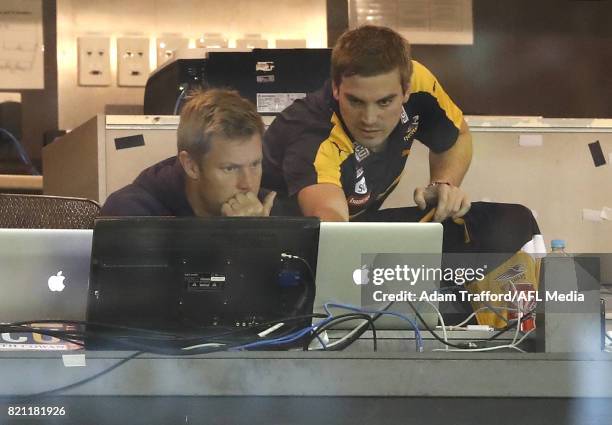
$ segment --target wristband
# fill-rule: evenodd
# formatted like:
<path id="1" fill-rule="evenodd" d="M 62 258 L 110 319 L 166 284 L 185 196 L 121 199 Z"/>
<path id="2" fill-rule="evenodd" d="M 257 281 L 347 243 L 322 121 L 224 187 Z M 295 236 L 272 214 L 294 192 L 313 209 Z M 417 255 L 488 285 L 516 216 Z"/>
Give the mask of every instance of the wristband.
<path id="1" fill-rule="evenodd" d="M 429 187 L 441 185 L 447 185 L 452 187 L 453 186 L 451 183 L 444 181 L 433 181 L 432 183 L 431 181 L 427 187 Z"/>

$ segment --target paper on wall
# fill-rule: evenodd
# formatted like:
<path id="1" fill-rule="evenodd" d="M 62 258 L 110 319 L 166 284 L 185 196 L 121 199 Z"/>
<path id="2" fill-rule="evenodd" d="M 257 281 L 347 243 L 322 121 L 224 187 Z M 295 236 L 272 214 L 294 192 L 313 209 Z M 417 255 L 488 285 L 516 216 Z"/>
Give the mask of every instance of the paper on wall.
<path id="1" fill-rule="evenodd" d="M 543 145 L 543 136 L 539 134 L 521 134 L 519 137 L 519 145 L 525 147 L 539 147 Z"/>
<path id="2" fill-rule="evenodd" d="M 584 209 L 582 211 L 582 216 L 584 221 L 592 221 L 597 222 L 602 221 L 601 212 L 600 210 Z"/>

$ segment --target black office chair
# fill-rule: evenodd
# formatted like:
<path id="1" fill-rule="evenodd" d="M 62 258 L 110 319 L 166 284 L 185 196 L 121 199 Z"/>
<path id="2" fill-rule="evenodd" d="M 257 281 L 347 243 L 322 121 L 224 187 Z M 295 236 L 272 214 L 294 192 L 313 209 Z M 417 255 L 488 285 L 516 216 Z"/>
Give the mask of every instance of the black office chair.
<path id="1" fill-rule="evenodd" d="M 0 194 L 0 228 L 36 228 L 59 229 L 93 229 L 94 219 L 100 214 L 100 205 L 96 202 L 88 199 L 52 196 L 16 194 Z"/>

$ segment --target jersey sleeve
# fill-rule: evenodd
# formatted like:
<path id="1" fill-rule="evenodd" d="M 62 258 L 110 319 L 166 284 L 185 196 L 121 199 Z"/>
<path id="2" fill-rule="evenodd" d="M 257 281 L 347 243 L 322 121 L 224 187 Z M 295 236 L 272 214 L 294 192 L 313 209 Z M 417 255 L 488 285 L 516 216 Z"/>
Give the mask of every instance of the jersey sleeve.
<path id="1" fill-rule="evenodd" d="M 306 133 L 292 143 L 285 153 L 283 164 L 283 172 L 287 184 L 288 194 L 292 196 L 298 193 L 305 187 L 316 184 L 328 183 L 342 187 L 340 168 L 345 156 L 329 137 L 323 134 L 310 134 Z"/>
<path id="2" fill-rule="evenodd" d="M 445 151 L 455 144 L 463 121 L 463 113 L 447 94 L 434 75 L 420 63 L 413 61 L 413 72 L 410 85 L 411 93 L 409 101 L 414 105 L 414 114 L 419 115 L 419 126 L 415 138 L 437 153 Z"/>

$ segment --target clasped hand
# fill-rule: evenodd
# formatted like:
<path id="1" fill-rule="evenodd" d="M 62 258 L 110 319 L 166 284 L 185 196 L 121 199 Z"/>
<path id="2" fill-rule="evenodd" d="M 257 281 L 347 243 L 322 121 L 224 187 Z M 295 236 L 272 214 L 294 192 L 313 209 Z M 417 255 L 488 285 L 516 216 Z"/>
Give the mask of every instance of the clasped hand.
<path id="1" fill-rule="evenodd" d="M 221 210 L 222 215 L 230 217 L 245 216 L 269 216 L 276 196 L 276 192 L 271 192 L 267 194 L 262 204 L 255 193 L 250 192 L 245 193 L 239 193 L 237 194 L 222 205 Z"/>

